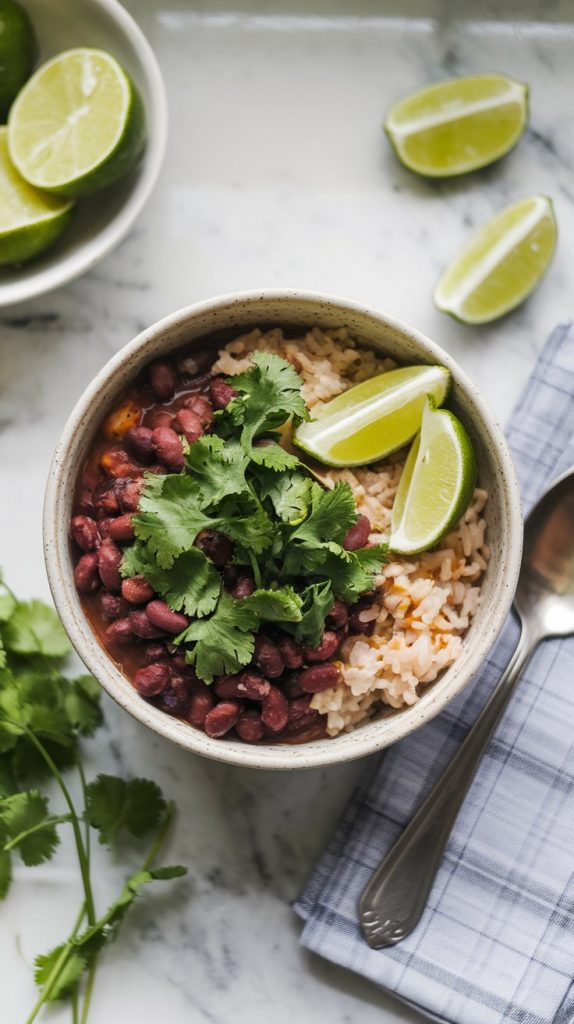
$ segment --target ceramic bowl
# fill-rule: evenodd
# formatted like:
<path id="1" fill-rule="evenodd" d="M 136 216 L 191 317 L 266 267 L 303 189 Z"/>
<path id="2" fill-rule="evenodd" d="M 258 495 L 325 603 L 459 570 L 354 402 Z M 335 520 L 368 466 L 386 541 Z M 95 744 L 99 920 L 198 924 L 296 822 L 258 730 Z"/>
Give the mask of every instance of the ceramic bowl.
<path id="1" fill-rule="evenodd" d="M 46 492 L 44 530 L 46 564 L 54 600 L 68 635 L 82 660 L 108 693 L 133 716 L 155 732 L 196 753 L 225 762 L 264 769 L 296 769 L 334 764 L 367 755 L 403 738 L 440 712 L 465 686 L 486 658 L 509 610 L 516 583 L 521 554 L 522 524 L 519 494 L 513 465 L 501 430 L 477 390 L 449 355 L 418 331 L 381 312 L 338 298 L 297 291 L 262 291 L 227 296 L 192 305 L 161 320 L 137 336 L 105 365 L 82 395 L 68 421 L 54 456 Z M 477 454 L 480 484 L 490 492 L 486 515 L 492 559 L 484 578 L 482 606 L 464 639 L 464 654 L 434 683 L 424 688 L 418 704 L 395 712 L 388 709 L 351 732 L 298 745 L 280 744 L 251 746 L 235 740 L 216 740 L 146 703 L 99 644 L 84 613 L 73 580 L 73 567 L 68 532 L 75 481 L 102 419 L 133 378 L 151 360 L 200 341 L 213 332 L 227 328 L 240 333 L 256 325 L 346 327 L 367 344 L 405 363 L 442 363 L 452 372 L 453 388 L 449 404 L 462 417 L 472 437 Z"/>
<path id="2" fill-rule="evenodd" d="M 0 268 L 0 307 L 16 304 L 56 289 L 91 269 L 124 238 L 145 205 L 159 174 L 165 151 L 167 132 L 167 107 L 164 83 L 154 54 L 139 27 L 117 0 L 22 0 L 35 28 L 42 62 L 59 52 L 77 46 L 97 47 L 108 51 L 124 65 L 140 92 L 145 106 L 147 122 L 147 140 L 145 153 L 137 169 L 123 181 L 79 203 L 72 223 L 59 241 L 42 255 L 18 268 Z"/>

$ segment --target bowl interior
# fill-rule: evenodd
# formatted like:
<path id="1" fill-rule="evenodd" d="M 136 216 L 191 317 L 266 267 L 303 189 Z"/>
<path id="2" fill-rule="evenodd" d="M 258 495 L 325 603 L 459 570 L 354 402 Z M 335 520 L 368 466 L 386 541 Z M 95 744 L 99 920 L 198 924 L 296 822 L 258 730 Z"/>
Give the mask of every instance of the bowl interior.
<path id="1" fill-rule="evenodd" d="M 30 298 L 63 284 L 89 269 L 122 238 L 145 202 L 159 171 L 165 147 L 166 117 L 163 84 L 155 58 L 145 38 L 129 14 L 114 0 L 21 0 L 34 25 L 39 45 L 39 63 L 61 51 L 78 46 L 102 48 L 117 58 L 127 70 L 140 92 L 145 106 L 147 122 L 147 139 L 146 150 L 138 168 L 127 178 L 106 190 L 78 203 L 72 223 L 61 239 L 44 254 L 18 268 L 0 268 L 0 307 Z"/>
<path id="2" fill-rule="evenodd" d="M 413 330 L 383 315 L 337 300 L 325 300 L 303 293 L 269 293 L 217 300 L 187 309 L 150 328 L 114 357 L 85 392 L 68 423 L 55 456 L 46 499 L 45 537 L 48 572 L 56 604 L 78 653 L 111 695 L 142 722 L 183 746 L 220 760 L 266 768 L 296 768 L 339 762 L 380 749 L 406 735 L 437 713 L 461 690 L 481 664 L 493 643 L 512 601 L 520 558 L 522 527 L 519 497 L 514 472 L 503 436 L 476 391 L 450 357 Z M 67 534 L 75 478 L 104 414 L 134 376 L 150 360 L 222 330 L 274 325 L 345 327 L 369 345 L 403 362 L 444 363 L 452 372 L 453 384 L 449 405 L 456 410 L 470 432 L 477 455 L 480 485 L 490 491 L 486 514 L 493 571 L 485 572 L 481 607 L 466 636 L 464 654 L 435 683 L 423 688 L 420 701 L 412 708 L 382 712 L 350 733 L 297 745 L 280 744 L 253 747 L 233 740 L 217 741 L 154 708 L 141 699 L 94 638 L 73 585 L 71 556 Z"/>

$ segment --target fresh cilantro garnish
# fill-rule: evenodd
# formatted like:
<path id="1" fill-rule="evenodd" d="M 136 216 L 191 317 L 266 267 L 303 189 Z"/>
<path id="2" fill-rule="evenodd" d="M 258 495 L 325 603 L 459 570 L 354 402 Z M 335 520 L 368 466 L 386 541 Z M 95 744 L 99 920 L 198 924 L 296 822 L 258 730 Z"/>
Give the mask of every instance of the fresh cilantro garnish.
<path id="1" fill-rule="evenodd" d="M 231 428 L 233 433 L 240 426 L 239 441 L 244 450 L 252 456 L 253 440 L 282 425 L 292 416 L 296 422 L 308 419 L 309 414 L 301 393 L 301 380 L 291 364 L 277 355 L 265 352 L 254 352 L 252 368 L 233 377 L 232 384 L 238 395 L 222 413 L 220 420 L 224 430 Z M 265 449 L 255 449 L 259 454 Z M 265 455 L 259 455 L 262 461 Z"/>
<path id="2" fill-rule="evenodd" d="M 210 613 L 216 605 L 221 589 L 221 579 L 214 565 L 199 548 L 194 547 L 178 556 L 169 569 L 165 569 L 154 560 L 146 545 L 139 540 L 125 549 L 120 571 L 124 577 L 143 575 L 174 611 L 185 611 L 189 615 L 201 617 Z"/>
<path id="3" fill-rule="evenodd" d="M 229 495 L 237 495 L 246 492 L 245 472 L 249 461 L 243 449 L 238 443 L 228 442 L 214 435 L 204 435 L 190 446 L 186 459 L 187 468 L 193 480 L 198 484 L 201 507 L 205 508 L 216 504 Z"/>
<path id="4" fill-rule="evenodd" d="M 313 481 L 311 493 L 311 509 L 308 517 L 294 532 L 290 538 L 290 543 L 303 542 L 310 544 L 319 544 L 331 541 L 340 542 L 356 520 L 357 514 L 354 497 L 348 482 L 338 482 L 332 490 L 325 490 L 317 483 Z"/>
<path id="5" fill-rule="evenodd" d="M 325 627 L 325 620 L 334 605 L 335 599 L 330 581 L 308 585 L 301 593 L 301 618 L 299 622 L 283 624 L 283 629 L 292 634 L 296 640 L 312 648 L 318 646 Z"/>
<path id="6" fill-rule="evenodd" d="M 192 547 L 199 532 L 205 529 L 215 529 L 220 523 L 201 510 L 200 491 L 198 484 L 192 477 L 179 474 L 172 474 L 162 477 L 147 475 L 145 487 L 139 502 L 140 512 L 132 517 L 137 537 L 147 543 L 148 550 L 156 559 L 161 568 L 170 568 L 178 555 Z"/>
<path id="7" fill-rule="evenodd" d="M 86 1022 L 99 953 L 114 936 L 142 887 L 152 881 L 178 877 L 186 871 L 183 867 L 152 868 L 153 862 L 167 833 L 173 812 L 154 782 L 143 779 L 126 780 L 106 775 L 86 784 L 81 760 L 80 737 L 91 736 L 102 722 L 99 685 L 87 674 L 72 680 L 62 674 L 62 662 L 70 647 L 55 612 L 40 601 L 19 602 L 0 581 L 0 646 L 5 656 L 0 668 L 0 900 L 6 896 L 12 882 L 12 861 L 17 855 L 25 865 L 36 865 L 52 859 L 58 847 L 60 825 L 72 828 L 84 893 L 81 909 L 67 939 L 49 954 L 37 956 L 35 977 L 40 993 L 28 1021 L 33 1021 L 44 1004 L 71 996 L 74 1020 Z M 95 906 L 90 869 L 89 828 L 97 829 L 102 843 L 111 844 L 125 830 L 137 839 L 155 830 L 156 836 L 140 870 L 126 881 L 118 898 L 99 918 Z M 37 786 L 46 777 L 60 789 L 61 807 L 54 814 L 47 797 Z M 79 770 L 78 789 L 83 795 L 83 809 L 73 798 L 63 773 L 74 766 Z"/>
<path id="8" fill-rule="evenodd" d="M 310 508 L 313 484 L 311 478 L 300 472 L 288 471 L 281 474 L 261 469 L 257 472 L 261 501 L 269 500 L 276 514 L 281 521 L 295 525 L 299 524 L 307 515 Z"/>

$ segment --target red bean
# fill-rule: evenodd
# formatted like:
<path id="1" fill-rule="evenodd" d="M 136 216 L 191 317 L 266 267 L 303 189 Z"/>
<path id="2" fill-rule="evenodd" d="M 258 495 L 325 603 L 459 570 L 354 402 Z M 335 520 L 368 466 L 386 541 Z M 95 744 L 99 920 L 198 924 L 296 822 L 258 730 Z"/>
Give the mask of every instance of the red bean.
<path id="1" fill-rule="evenodd" d="M 124 645 L 131 644 L 134 639 L 134 634 L 132 628 L 131 623 L 129 618 L 121 618 L 109 624 L 104 633 L 104 637 L 109 644 L 120 645 Z"/>
<path id="2" fill-rule="evenodd" d="M 90 517 L 83 515 L 75 515 L 71 521 L 71 534 L 73 539 L 84 552 L 97 550 L 100 539 L 96 522 Z"/>
<path id="3" fill-rule="evenodd" d="M 311 694 L 308 694 L 290 702 L 288 712 L 288 727 L 290 732 L 295 732 L 307 727 L 317 721 L 319 717 L 319 711 L 310 707 Z"/>
<path id="4" fill-rule="evenodd" d="M 239 674 L 224 677 L 217 682 L 214 687 L 217 696 L 223 699 L 246 699 L 256 701 L 264 700 L 268 696 L 272 685 L 262 676 L 258 673 L 247 670 Z"/>
<path id="5" fill-rule="evenodd" d="M 117 448 L 113 448 L 103 453 L 100 459 L 100 464 L 108 476 L 110 476 L 115 479 L 121 479 L 136 476 L 141 472 L 140 468 L 130 461 L 128 454 L 123 449 Z"/>
<path id="6" fill-rule="evenodd" d="M 284 693 L 290 701 L 303 696 L 305 692 L 300 685 L 298 675 L 298 673 L 293 673 L 288 677 L 282 685 Z"/>
<path id="7" fill-rule="evenodd" d="M 98 516 L 100 519 L 116 515 L 119 511 L 119 504 L 115 486 L 113 482 L 108 482 L 98 485 L 93 493 L 94 507 Z"/>
<path id="8" fill-rule="evenodd" d="M 205 717 L 204 726 L 206 734 L 213 738 L 218 738 L 229 732 L 237 723 L 241 715 L 242 707 L 240 703 L 232 701 L 221 701 L 212 708 Z"/>
<path id="9" fill-rule="evenodd" d="M 74 571 L 75 584 L 78 591 L 83 594 L 87 594 L 95 592 L 100 587 L 100 578 L 98 570 L 98 554 L 94 551 L 81 556 L 76 565 Z"/>
<path id="10" fill-rule="evenodd" d="M 349 621 L 350 632 L 354 634 L 371 635 L 374 630 L 376 618 L 372 613 L 373 607 L 373 603 L 370 598 L 366 601 L 362 600 L 351 610 Z"/>
<path id="11" fill-rule="evenodd" d="M 111 539 L 107 538 L 101 544 L 98 555 L 98 567 L 101 580 L 105 587 L 112 592 L 116 593 L 120 592 L 121 586 L 121 578 L 119 570 L 123 555 L 121 550 Z"/>
<path id="12" fill-rule="evenodd" d="M 198 416 L 204 429 L 209 428 L 213 420 L 213 409 L 210 401 L 205 395 L 197 394 L 185 400 L 184 404 L 186 408 L 190 410 Z"/>
<path id="13" fill-rule="evenodd" d="M 197 536 L 195 543 L 218 568 L 223 568 L 231 558 L 233 553 L 233 542 L 226 536 L 218 531 L 208 530 L 203 530 Z"/>
<path id="14" fill-rule="evenodd" d="M 209 392 L 212 404 L 217 409 L 223 409 L 236 397 L 237 393 L 233 387 L 222 378 L 215 378 L 210 383 L 209 388 Z"/>
<path id="15" fill-rule="evenodd" d="M 163 643 L 150 643 L 144 648 L 143 655 L 146 663 L 151 664 L 155 662 L 168 660 L 168 653 Z"/>
<path id="16" fill-rule="evenodd" d="M 171 610 L 166 602 L 159 599 L 155 599 L 150 601 L 146 608 L 146 615 L 152 624 L 164 632 L 172 634 L 177 634 L 186 629 L 189 624 L 189 620 L 184 614 Z"/>
<path id="17" fill-rule="evenodd" d="M 236 725 L 236 731 L 238 735 L 244 742 L 251 743 L 257 743 L 264 737 L 264 727 L 260 713 L 256 709 L 244 711 Z"/>
<path id="18" fill-rule="evenodd" d="M 337 599 L 327 617 L 327 622 L 336 629 L 342 628 L 347 624 L 348 618 L 348 610 L 343 601 Z"/>
<path id="19" fill-rule="evenodd" d="M 166 410 L 158 409 L 154 409 L 149 412 L 147 416 L 147 425 L 152 431 L 159 427 L 170 427 L 173 420 L 173 414 Z"/>
<path id="20" fill-rule="evenodd" d="M 121 586 L 121 592 L 126 601 L 134 605 L 138 605 L 146 603 L 152 599 L 155 593 L 152 586 L 148 582 L 143 575 L 138 575 L 123 580 Z"/>
<path id="21" fill-rule="evenodd" d="M 175 677 L 171 681 L 167 689 L 159 696 L 158 706 L 162 710 L 170 714 L 179 715 L 186 713 L 189 707 L 191 697 L 185 680 Z"/>
<path id="22" fill-rule="evenodd" d="M 244 599 L 252 594 L 255 589 L 255 582 L 250 576 L 244 575 L 240 575 L 237 579 L 229 591 L 235 599 Z"/>
<path id="23" fill-rule="evenodd" d="M 135 687 L 142 696 L 148 698 L 157 696 L 165 691 L 169 684 L 170 676 L 168 665 L 165 663 L 153 663 L 138 670 L 135 675 L 134 680 Z"/>
<path id="24" fill-rule="evenodd" d="M 109 530 L 110 526 L 113 521 L 113 518 L 105 518 L 99 520 L 97 524 L 99 535 L 102 540 L 106 537 L 109 537 Z"/>
<path id="25" fill-rule="evenodd" d="M 187 716 L 190 723 L 198 727 L 203 728 L 207 715 L 214 707 L 216 703 L 216 696 L 206 688 L 191 694 Z"/>
<path id="26" fill-rule="evenodd" d="M 278 641 L 278 645 L 285 667 L 292 670 L 300 668 L 303 664 L 304 660 L 304 655 L 301 647 L 290 637 L 284 636 Z"/>
<path id="27" fill-rule="evenodd" d="M 76 504 L 76 513 L 92 517 L 95 513 L 95 509 L 93 499 L 93 491 L 87 488 L 83 488 L 80 493 L 79 498 Z"/>
<path id="28" fill-rule="evenodd" d="M 144 484 L 143 479 L 138 479 L 127 479 L 116 482 L 116 491 L 120 508 L 123 513 L 138 511 L 140 497 Z"/>
<path id="29" fill-rule="evenodd" d="M 253 661 L 265 676 L 271 679 L 279 677 L 283 673 L 285 666 L 279 647 L 273 641 L 261 634 L 256 635 Z"/>
<path id="30" fill-rule="evenodd" d="M 214 362 L 214 354 L 210 349 L 194 348 L 192 352 L 184 356 L 179 359 L 177 365 L 180 372 L 194 376 L 204 373 Z"/>
<path id="31" fill-rule="evenodd" d="M 173 424 L 174 430 L 185 435 L 187 441 L 191 444 L 204 434 L 204 428 L 200 417 L 190 409 L 183 408 L 178 411 L 175 417 Z"/>
<path id="32" fill-rule="evenodd" d="M 299 673 L 298 680 L 299 684 L 304 691 L 308 693 L 316 693 L 334 687 L 340 682 L 341 678 L 340 674 L 335 665 L 329 664 L 316 665 Z"/>
<path id="33" fill-rule="evenodd" d="M 149 383 L 156 397 L 164 401 L 171 399 L 175 392 L 177 384 L 177 377 L 174 369 L 170 362 L 163 360 L 157 360 L 149 365 L 147 373 Z"/>
<path id="34" fill-rule="evenodd" d="M 113 621 L 128 614 L 128 604 L 119 596 L 105 592 L 101 594 L 99 601 L 102 615 L 106 620 Z"/>
<path id="35" fill-rule="evenodd" d="M 176 432 L 170 427 L 156 427 L 152 433 L 152 444 L 159 460 L 169 469 L 175 472 L 179 472 L 184 467 L 184 456 L 182 443 L 180 438 Z"/>
<path id="36" fill-rule="evenodd" d="M 146 611 L 142 610 L 138 610 L 129 613 L 129 620 L 134 634 L 143 639 L 157 639 L 164 635 L 162 630 L 153 625 L 147 616 Z"/>
<path id="37" fill-rule="evenodd" d="M 340 637 L 333 631 L 325 630 L 317 648 L 305 648 L 306 660 L 313 662 L 330 660 L 335 654 L 340 644 Z"/>
<path id="38" fill-rule="evenodd" d="M 342 542 L 342 546 L 346 550 L 352 551 L 364 547 L 367 543 L 372 528 L 371 523 L 367 516 L 359 514 L 355 523 L 347 532 Z"/>
<path id="39" fill-rule="evenodd" d="M 135 530 L 132 521 L 132 513 L 125 513 L 122 515 L 109 521 L 108 534 L 114 541 L 121 543 L 128 543 L 135 539 Z"/>
<path id="40" fill-rule="evenodd" d="M 278 687 L 272 686 L 268 695 L 262 703 L 261 717 L 264 724 L 268 730 L 274 733 L 279 733 L 283 731 L 287 724 L 288 720 L 288 702 L 282 691 Z"/>
<path id="41" fill-rule="evenodd" d="M 141 426 L 130 427 L 126 435 L 126 442 L 133 453 L 143 462 L 147 463 L 153 461 L 154 457 L 154 453 L 152 445 L 152 431 L 149 427 Z"/>

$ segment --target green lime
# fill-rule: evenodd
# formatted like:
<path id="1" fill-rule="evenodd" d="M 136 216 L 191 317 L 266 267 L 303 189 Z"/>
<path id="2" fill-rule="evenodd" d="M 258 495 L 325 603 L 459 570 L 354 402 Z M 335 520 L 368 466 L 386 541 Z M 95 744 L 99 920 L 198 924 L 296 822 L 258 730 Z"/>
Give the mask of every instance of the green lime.
<path id="1" fill-rule="evenodd" d="M 0 265 L 19 264 L 37 255 L 58 239 L 71 219 L 73 203 L 38 191 L 21 178 L 11 162 L 8 152 L 6 127 L 0 127 Z"/>
<path id="2" fill-rule="evenodd" d="M 14 0 L 0 0 L 0 118 L 4 119 L 13 100 L 30 75 L 36 61 L 37 51 L 35 35 L 27 14 Z"/>
<path id="3" fill-rule="evenodd" d="M 118 180 L 133 169 L 142 154 L 145 140 L 145 116 L 142 102 L 131 80 L 118 62 L 106 52 L 94 49 L 80 48 L 61 53 L 40 67 L 19 94 L 11 109 L 9 119 L 9 146 L 12 159 L 21 174 L 30 184 L 56 194 L 74 198 L 90 194 Z"/>
<path id="4" fill-rule="evenodd" d="M 455 526 L 467 507 L 472 496 L 476 477 L 475 457 L 470 439 L 463 425 L 450 411 L 437 408 L 429 398 L 424 410 L 420 435 L 415 439 L 406 461 L 392 509 L 390 547 L 393 552 L 404 555 L 412 555 L 433 547 Z"/>
<path id="5" fill-rule="evenodd" d="M 528 86 L 501 75 L 490 74 L 449 80 L 428 86 L 410 94 L 395 103 L 386 116 L 384 128 L 394 149 L 402 163 L 419 174 L 441 178 L 465 173 L 486 166 L 509 152 L 521 138 L 528 121 Z"/>
<path id="6" fill-rule="evenodd" d="M 382 458 L 408 443 L 419 430 L 427 395 L 431 395 L 438 406 L 446 399 L 450 380 L 449 370 L 441 366 L 416 365 L 393 370 L 373 377 L 351 388 L 323 406 L 315 419 L 300 425 L 294 433 L 293 441 L 299 448 L 328 465 L 341 467 L 366 464 Z"/>
<path id="7" fill-rule="evenodd" d="M 556 245 L 557 229 L 551 201 L 543 196 L 532 196 L 504 209 L 477 232 L 441 276 L 434 291 L 434 301 L 439 309 L 468 324 L 481 324 L 491 321 L 515 308 L 534 290 L 548 267 Z"/>

